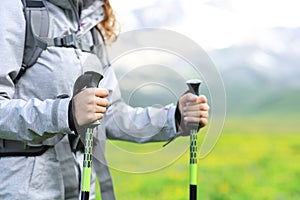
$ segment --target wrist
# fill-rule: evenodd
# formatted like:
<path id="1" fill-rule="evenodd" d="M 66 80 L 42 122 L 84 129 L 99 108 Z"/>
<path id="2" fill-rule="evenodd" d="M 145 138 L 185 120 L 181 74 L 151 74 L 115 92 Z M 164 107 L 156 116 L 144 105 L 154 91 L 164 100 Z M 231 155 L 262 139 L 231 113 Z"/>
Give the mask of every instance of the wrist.
<path id="1" fill-rule="evenodd" d="M 69 103 L 68 110 L 68 122 L 70 130 L 75 131 L 76 131 L 75 124 L 75 122 L 73 112 L 73 99 L 71 99 Z"/>

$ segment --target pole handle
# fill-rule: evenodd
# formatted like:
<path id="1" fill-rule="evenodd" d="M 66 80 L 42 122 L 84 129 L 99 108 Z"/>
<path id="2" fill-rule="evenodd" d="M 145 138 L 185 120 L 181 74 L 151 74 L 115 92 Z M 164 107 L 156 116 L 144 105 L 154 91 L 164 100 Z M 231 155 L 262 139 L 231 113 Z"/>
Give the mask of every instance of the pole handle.
<path id="1" fill-rule="evenodd" d="M 202 82 L 201 80 L 197 79 L 192 79 L 187 81 L 186 82 L 187 86 L 188 84 L 189 92 L 191 92 L 192 94 L 199 95 L 199 88 Z"/>
<path id="2" fill-rule="evenodd" d="M 98 87 L 99 83 L 103 78 L 103 76 L 99 73 L 92 71 L 88 71 L 83 74 L 84 75 L 79 76 L 75 82 L 74 86 L 73 93 L 74 96 L 79 93 L 82 89 L 87 88 L 94 88 Z"/>
<path id="3" fill-rule="evenodd" d="M 192 79 L 187 81 L 186 82 L 186 83 L 189 89 L 189 92 L 198 96 L 199 94 L 199 88 L 202 82 L 201 80 L 197 79 Z M 197 123 L 189 122 L 187 125 L 190 131 L 191 130 L 198 130 L 198 128 L 199 124 Z"/>
<path id="4" fill-rule="evenodd" d="M 99 73 L 92 71 L 87 71 L 82 75 L 78 77 L 74 85 L 73 93 L 73 97 L 74 96 L 79 93 L 82 89 L 87 88 L 97 88 L 100 82 L 103 78 L 103 76 Z M 100 121 L 98 120 L 90 124 L 83 126 L 87 128 L 92 128 L 97 126 L 100 125 Z"/>

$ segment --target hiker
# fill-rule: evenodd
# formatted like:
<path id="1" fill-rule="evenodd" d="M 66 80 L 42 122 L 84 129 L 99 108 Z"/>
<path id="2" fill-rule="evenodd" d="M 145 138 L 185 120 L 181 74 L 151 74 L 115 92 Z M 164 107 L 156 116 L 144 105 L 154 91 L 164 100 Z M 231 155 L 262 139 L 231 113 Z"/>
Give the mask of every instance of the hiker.
<path id="1" fill-rule="evenodd" d="M 179 98 L 178 105 L 160 109 L 146 108 L 133 108 L 127 105 L 122 101 L 115 74 L 107 58 L 105 48 L 105 43 L 112 43 L 116 38 L 116 22 L 114 14 L 108 0 L 46 0 L 12 0 L 0 2 L 0 15 L 2 22 L 0 29 L 0 165 L 0 199 L 15 200 L 25 199 L 36 200 L 49 199 L 53 200 L 72 199 L 78 199 L 80 194 L 80 186 L 82 158 L 82 146 L 77 138 L 82 134 L 80 129 L 85 125 L 101 119 L 101 125 L 96 128 L 96 134 L 104 150 L 106 138 L 111 139 L 124 140 L 139 143 L 154 141 L 167 141 L 174 137 L 181 136 L 186 122 L 196 122 L 201 127 L 207 125 L 209 108 L 205 96 L 198 96 L 188 93 Z M 95 187 L 95 175 L 100 181 L 102 200 L 111 200 L 115 199 L 112 183 L 105 160 L 104 151 L 95 153 L 100 156 L 100 161 L 93 162 L 92 184 L 91 188 Z M 99 71 L 104 77 L 98 88 L 86 88 L 74 95 L 74 82 L 86 71 Z M 87 66 L 84 64 L 91 55 L 95 63 Z M 95 191 L 91 189 L 90 199 L 95 199 Z M 156 135 L 150 131 L 160 129 Z M 147 123 L 147 128 L 142 127 Z"/>

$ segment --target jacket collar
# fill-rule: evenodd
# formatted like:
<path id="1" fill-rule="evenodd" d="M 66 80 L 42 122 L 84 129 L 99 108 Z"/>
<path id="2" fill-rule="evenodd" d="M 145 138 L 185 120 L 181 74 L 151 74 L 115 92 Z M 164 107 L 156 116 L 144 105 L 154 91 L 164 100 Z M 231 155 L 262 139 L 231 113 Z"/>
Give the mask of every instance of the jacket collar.
<path id="1" fill-rule="evenodd" d="M 71 3 L 72 3 L 77 7 L 79 1 L 82 1 L 83 5 L 83 9 L 89 6 L 95 1 L 97 1 L 97 0 L 47 0 L 50 2 L 55 5 L 65 9 L 72 9 L 72 7 Z M 102 1 L 103 0 L 99 0 L 98 1 Z"/>
<path id="2" fill-rule="evenodd" d="M 60 7 L 64 9 L 72 9 L 72 7 L 71 3 L 74 3 L 72 4 L 77 5 L 77 2 L 79 1 L 75 0 L 46 0 L 48 1 L 55 5 Z"/>

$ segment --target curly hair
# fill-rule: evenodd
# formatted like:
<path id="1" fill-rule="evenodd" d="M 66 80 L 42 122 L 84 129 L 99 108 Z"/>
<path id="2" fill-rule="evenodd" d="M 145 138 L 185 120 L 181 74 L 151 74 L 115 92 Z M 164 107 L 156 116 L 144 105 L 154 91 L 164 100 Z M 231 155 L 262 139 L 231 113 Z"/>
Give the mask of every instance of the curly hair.
<path id="1" fill-rule="evenodd" d="M 109 0 L 103 0 L 104 4 L 103 6 L 105 17 L 98 25 L 97 23 L 97 28 L 103 33 L 106 43 L 109 44 L 113 43 L 117 38 L 118 35 L 120 31 L 120 27 L 118 22 L 117 22 L 115 14 L 110 4 Z"/>

